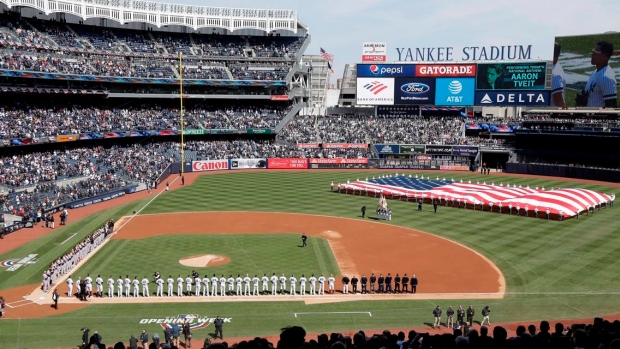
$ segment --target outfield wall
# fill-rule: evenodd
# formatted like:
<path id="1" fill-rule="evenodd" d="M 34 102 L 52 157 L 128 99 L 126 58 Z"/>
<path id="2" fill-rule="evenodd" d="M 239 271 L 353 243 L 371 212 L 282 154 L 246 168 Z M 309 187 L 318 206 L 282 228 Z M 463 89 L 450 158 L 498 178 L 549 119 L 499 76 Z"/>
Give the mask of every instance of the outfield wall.
<path id="1" fill-rule="evenodd" d="M 231 170 L 246 169 L 266 169 L 270 170 L 285 169 L 289 170 L 294 169 L 300 170 L 315 169 L 409 169 L 432 170 L 467 171 L 470 169 L 463 159 L 456 160 L 436 158 L 426 155 L 415 158 L 403 159 L 384 158 L 380 159 L 354 158 L 271 158 L 235 159 L 203 160 L 193 161 L 188 171 L 188 165 L 184 166 L 186 172 L 200 172 Z M 169 174 L 176 173 L 172 170 L 180 169 L 180 163 L 176 163 L 170 166 Z"/>

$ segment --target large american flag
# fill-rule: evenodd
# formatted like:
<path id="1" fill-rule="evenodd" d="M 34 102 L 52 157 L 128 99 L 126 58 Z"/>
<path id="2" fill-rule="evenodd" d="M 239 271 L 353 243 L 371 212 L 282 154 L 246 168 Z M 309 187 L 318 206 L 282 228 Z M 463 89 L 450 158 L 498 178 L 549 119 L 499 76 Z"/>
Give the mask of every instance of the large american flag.
<path id="1" fill-rule="evenodd" d="M 442 179 L 419 178 L 402 175 L 383 175 L 379 178 L 368 180 L 360 180 L 350 183 L 341 183 L 336 186 L 341 193 L 364 195 L 383 195 L 392 199 L 406 199 L 410 201 L 421 199 L 428 201 L 438 199 L 444 203 L 463 203 L 487 211 L 493 210 L 499 212 L 500 207 L 506 213 L 510 210 L 515 214 L 517 210 L 521 215 L 525 215 L 525 211 L 529 211 L 529 216 L 534 216 L 535 211 L 539 211 L 541 215 L 548 210 L 554 217 L 561 215 L 566 218 L 575 216 L 579 213 L 610 202 L 612 196 L 586 189 L 572 188 L 553 189 L 522 187 L 521 185 L 505 183 L 475 183 Z"/>
<path id="2" fill-rule="evenodd" d="M 329 62 L 333 62 L 334 56 L 326 51 L 321 47 L 320 50 L 320 56 L 325 59 Z"/>

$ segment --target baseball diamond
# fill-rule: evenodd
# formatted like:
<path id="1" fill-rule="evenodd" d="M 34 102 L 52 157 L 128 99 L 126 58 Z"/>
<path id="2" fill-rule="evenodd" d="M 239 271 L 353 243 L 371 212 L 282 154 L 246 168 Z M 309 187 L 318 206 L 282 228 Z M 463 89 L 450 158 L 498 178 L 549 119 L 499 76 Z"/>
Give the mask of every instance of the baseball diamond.
<path id="1" fill-rule="evenodd" d="M 198 319 L 213 319 L 217 313 L 230 320 L 226 328 L 240 338 L 251 333 L 274 334 L 261 320 L 271 319 L 284 325 L 301 321 L 309 331 L 323 331 L 324 325 L 346 331 L 353 322 L 359 327 L 373 329 L 378 321 L 392 323 L 391 327 L 422 326 L 427 319 L 424 302 L 463 304 L 473 303 L 479 309 L 486 303 L 494 309 L 494 321 L 503 322 L 517 319 L 530 320 L 541 308 L 558 318 L 571 317 L 556 303 L 560 301 L 586 312 L 582 305 L 585 299 L 606 299 L 606 305 L 587 310 L 592 315 L 607 311 L 615 287 L 611 279 L 587 278 L 587 283 L 558 290 L 547 285 L 566 282 L 568 275 L 526 276 L 538 266 L 554 264 L 559 259 L 573 267 L 600 260 L 600 237 L 585 245 L 555 244 L 558 236 L 570 235 L 573 227 L 563 228 L 568 222 L 524 219 L 465 210 L 416 211 L 413 202 L 388 201 L 395 218 L 388 222 L 359 218 L 359 207 L 376 205 L 374 197 L 337 195 L 324 187 L 331 182 L 346 182 L 348 178 L 390 174 L 390 172 L 334 172 L 330 170 L 306 172 L 271 171 L 219 172 L 205 174 L 186 174 L 186 187 L 171 179 L 171 191 L 144 192 L 101 203 L 101 207 L 117 207 L 108 211 L 89 206 L 71 211 L 74 221 L 55 236 L 46 235 L 12 252 L 19 253 L 33 244 L 59 244 L 75 233 L 79 234 L 68 245 L 78 242 L 92 229 L 112 218 L 116 220 L 114 235 L 72 270 L 74 276 L 101 273 L 105 281 L 108 269 L 151 280 L 148 297 L 91 297 L 85 302 L 62 295 L 58 312 L 47 307 L 51 297 L 32 285 L 42 264 L 29 264 L 19 270 L 21 280 L 31 280 L 29 285 L 1 291 L 8 300 L 7 318 L 19 318 L 21 338 L 37 345 L 34 339 L 23 333 L 25 328 L 55 327 L 52 315 L 59 314 L 71 323 L 95 322 L 101 331 L 112 335 L 123 328 L 144 326 L 154 332 L 161 324 L 150 320 L 176 318 L 178 314 L 196 314 Z M 334 273 L 336 295 L 299 295 L 299 284 L 295 295 L 288 294 L 250 296 L 240 295 L 166 297 L 155 297 L 156 286 L 150 275 L 159 270 L 175 270 L 174 295 L 177 291 L 176 278 L 195 270 L 202 275 L 258 275 L 285 274 L 288 292 L 291 270 L 297 279 L 303 274 Z M 341 275 L 358 276 L 372 274 L 416 274 L 420 281 L 417 294 L 342 294 Z M 493 174 L 493 180 L 533 186 L 571 186 L 575 184 L 547 178 Z M 229 257 L 231 263 L 212 267 L 183 266 L 178 260 L 202 254 Z M 615 218 L 614 208 L 598 210 L 592 217 L 573 222 L 597 226 Z M 452 172 L 438 175 L 467 181 L 482 178 L 475 174 Z M 583 183 L 578 186 L 608 193 L 614 189 L 599 183 Z M 547 225 L 555 233 L 546 235 L 548 242 L 538 241 L 531 231 L 540 232 Z M 569 250 L 583 250 L 581 261 L 560 258 Z M 524 257 L 537 251 L 541 242 L 548 253 L 545 257 Z M 308 248 L 299 248 L 301 232 L 309 235 Z M 210 326 L 202 324 L 194 336 L 207 336 Z M 236 189 L 224 195 L 209 189 L 215 187 Z M 18 281 L 10 275 L 5 283 L 18 286 Z M 325 313 L 321 315 L 295 317 L 300 313 Z M 57 245 L 50 252 L 66 250 L 65 245 Z M 1 325 L 10 329 L 15 324 L 8 320 Z M 100 321 L 111 316 L 118 318 L 114 322 Z M 49 256 L 40 252 L 39 260 L 49 260 Z M 371 312 L 372 316 L 362 317 L 356 312 Z M 497 226 L 494 233 L 487 231 L 487 226 Z M 67 292 L 63 281 L 58 290 Z M 588 257 L 591 247 L 597 256 Z M 263 212 L 251 210 L 260 206 Z M 10 335 L 7 344 L 16 339 Z"/>
<path id="2" fill-rule="evenodd" d="M 620 1 L 599 0 L 561 4 L 531 0 L 473 3 L 469 1 L 400 1 L 396 7 L 380 1 L 319 2 L 192 0 L 0 0 L 0 349 L 274 349 L 423 349 L 427 348 L 510 349 L 620 349 L 620 215 L 614 204 L 620 184 L 619 32 L 610 27 L 620 12 Z"/>

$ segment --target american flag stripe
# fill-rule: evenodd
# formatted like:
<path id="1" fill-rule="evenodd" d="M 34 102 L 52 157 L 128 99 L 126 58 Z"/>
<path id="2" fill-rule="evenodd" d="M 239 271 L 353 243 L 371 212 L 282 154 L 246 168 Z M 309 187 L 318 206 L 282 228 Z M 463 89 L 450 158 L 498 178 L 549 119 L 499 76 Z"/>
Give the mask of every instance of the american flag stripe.
<path id="1" fill-rule="evenodd" d="M 573 188 L 567 188 L 552 190 L 544 190 L 536 188 L 496 185 L 465 183 L 459 183 L 450 181 L 408 178 L 404 176 L 396 176 L 342 184 L 337 185 L 344 193 L 361 194 L 365 192 L 372 194 L 382 194 L 389 198 L 438 198 L 444 200 L 464 201 L 471 204 L 490 206 L 512 207 L 522 209 L 526 209 L 533 212 L 537 209 L 543 212 L 549 209 L 550 213 L 557 215 L 561 212 L 564 217 L 572 217 L 578 213 L 610 201 L 610 196 L 587 189 Z"/>
<path id="2" fill-rule="evenodd" d="M 322 48 L 320 48 L 320 56 L 325 59 L 329 62 L 332 62 L 334 58 L 334 56 L 326 51 Z"/>

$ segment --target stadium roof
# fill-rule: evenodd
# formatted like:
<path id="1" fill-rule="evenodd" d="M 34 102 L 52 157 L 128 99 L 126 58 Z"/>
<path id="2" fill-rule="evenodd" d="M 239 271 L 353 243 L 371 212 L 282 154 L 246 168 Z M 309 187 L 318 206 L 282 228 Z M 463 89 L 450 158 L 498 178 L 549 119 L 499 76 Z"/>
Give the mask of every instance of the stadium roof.
<path id="1" fill-rule="evenodd" d="M 18 7 L 28 7 L 36 9 L 48 15 L 52 13 L 65 13 L 74 15 L 85 20 L 91 18 L 103 18 L 112 20 L 122 24 L 133 22 L 146 23 L 159 27 L 173 25 L 189 27 L 195 30 L 202 28 L 221 28 L 231 31 L 247 29 L 269 32 L 283 30 L 297 33 L 298 28 L 307 29 L 307 27 L 298 21 L 296 10 L 288 9 L 257 9 L 217 7 L 186 5 L 140 0 L 41 0 L 0 0 L 4 4 L 9 8 Z"/>

